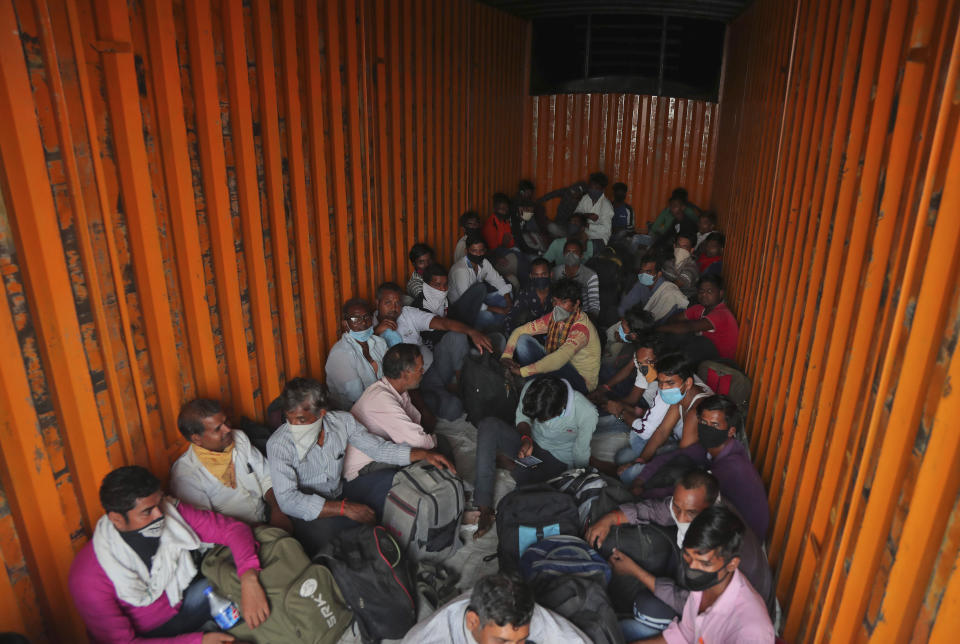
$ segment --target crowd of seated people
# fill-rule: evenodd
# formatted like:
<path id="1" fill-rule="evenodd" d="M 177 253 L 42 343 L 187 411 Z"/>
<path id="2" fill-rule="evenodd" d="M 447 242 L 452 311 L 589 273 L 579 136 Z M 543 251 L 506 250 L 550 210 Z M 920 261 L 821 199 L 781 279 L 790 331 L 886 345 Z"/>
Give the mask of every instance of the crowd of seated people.
<path id="1" fill-rule="evenodd" d="M 608 177 L 600 172 L 535 199 L 533 183 L 522 181 L 514 199 L 498 192 L 486 219 L 471 210 L 458 217 L 461 233 L 451 258 L 438 257 L 433 249 L 442 239 L 417 240 L 408 253 L 413 272 L 381 283 L 370 299 L 348 298 L 339 311 L 341 334 L 326 356 L 325 383 L 309 377 L 291 378 L 274 404 L 283 419 L 260 447 L 228 421 L 228 412 L 218 400 L 196 399 L 183 404 L 177 424 L 188 446 L 171 467 L 168 498 L 156 477 L 139 467 L 120 468 L 107 476 L 100 491 L 105 515 L 73 564 L 69 582 L 77 607 L 95 641 L 129 642 L 194 634 L 183 642 L 227 642 L 233 637 L 210 628 L 194 553 L 201 542 L 228 545 L 244 590 L 238 607 L 252 629 L 270 617 L 270 609 L 257 578 L 261 568 L 251 527 L 269 525 L 291 534 L 311 556 L 351 526 L 379 524 L 397 471 L 419 461 L 453 473 L 459 456 L 475 463 L 472 479 L 464 482 L 478 540 L 496 525 L 495 483 L 497 468 L 506 469 L 517 486 L 541 484 L 575 468 L 595 468 L 634 500 L 595 520 L 580 536 L 599 550 L 614 526 L 657 524 L 669 530 L 676 543 L 670 574 L 654 574 L 616 548 L 608 559 L 613 572 L 640 581 L 631 614 L 619 616 L 624 641 L 679 642 L 773 642 L 776 597 L 763 546 L 771 520 L 765 490 L 745 444 L 745 412 L 702 380 L 697 369 L 709 363 L 737 370 L 738 323 L 724 299 L 722 268 L 724 241 L 717 213 L 699 211 L 682 188 L 673 191 L 664 209 L 645 222 L 627 202 L 627 185 L 616 182 L 607 198 Z M 509 571 L 481 579 L 469 594 L 451 602 L 409 632 L 404 642 L 589 641 L 569 620 L 535 603 L 529 587 Z M 476 420 L 475 454 L 459 454 L 437 428 L 445 421 L 463 421 L 468 391 L 461 386 L 468 359 L 492 353 L 504 382 L 518 390 L 515 411 Z M 599 454 L 597 440 L 615 445 L 610 454 Z M 530 457 L 537 465 L 519 467 L 514 461 Z"/>

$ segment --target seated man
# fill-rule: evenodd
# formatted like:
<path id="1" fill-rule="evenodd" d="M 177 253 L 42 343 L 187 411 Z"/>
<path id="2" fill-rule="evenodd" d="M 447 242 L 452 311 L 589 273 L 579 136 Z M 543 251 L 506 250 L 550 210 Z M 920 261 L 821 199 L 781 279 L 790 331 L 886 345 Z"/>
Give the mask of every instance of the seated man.
<path id="1" fill-rule="evenodd" d="M 600 308 L 600 285 L 597 273 L 583 264 L 584 249 L 582 243 L 574 238 L 570 238 L 564 245 L 563 263 L 554 268 L 551 277 L 554 281 L 566 277 L 580 283 L 582 308 L 594 321 L 599 314 Z"/>
<path id="2" fill-rule="evenodd" d="M 508 333 L 520 326 L 541 317 L 547 313 L 552 304 L 550 300 L 550 264 L 544 257 L 538 257 L 531 262 L 530 280 L 527 286 L 520 290 L 513 307 L 506 316 L 505 329 Z"/>
<path id="3" fill-rule="evenodd" d="M 253 630 L 268 618 L 270 609 L 259 579 L 260 564 L 251 527 L 214 512 L 199 510 L 164 495 L 160 480 L 140 466 L 125 466 L 112 471 L 104 479 L 98 492 L 105 513 L 97 522 L 92 539 L 79 551 L 71 566 L 68 582 L 71 594 L 93 642 L 130 643 L 152 638 L 207 644 L 235 641 L 232 635 L 221 633 L 201 633 L 200 628 L 210 620 L 210 607 L 204 592 L 209 583 L 200 573 L 194 557 L 200 555 L 203 544 L 221 544 L 230 548 L 241 583 L 240 614 Z"/>
<path id="4" fill-rule="evenodd" d="M 723 498 L 734 507 L 760 539 L 765 539 L 770 518 L 766 492 L 763 483 L 744 446 L 736 437 L 742 423 L 742 417 L 736 405 L 726 396 L 712 395 L 701 401 L 697 413 L 698 424 L 694 428 L 698 442 L 679 450 L 656 456 L 643 467 L 636 479 L 635 493 L 647 498 L 660 498 L 669 494 L 671 488 L 652 488 L 647 485 L 659 470 L 679 455 L 687 458 L 693 466 L 707 468 L 717 477 Z"/>
<path id="5" fill-rule="evenodd" d="M 511 205 L 506 193 L 495 193 L 493 197 L 493 212 L 488 216 L 483 225 L 482 234 L 487 246 L 488 259 L 492 262 L 499 273 L 512 281 L 521 275 L 525 276 L 528 271 L 527 257 L 521 251 L 521 243 L 517 236 L 522 234 L 519 224 L 510 214 Z"/>
<path id="6" fill-rule="evenodd" d="M 584 250 L 582 260 L 585 264 L 593 255 L 592 244 L 588 243 L 587 233 L 589 222 L 583 213 L 573 213 L 569 218 L 569 222 L 567 226 L 567 235 L 554 239 L 542 257 L 554 265 L 559 265 L 563 264 L 564 248 L 570 239 L 576 239 L 580 241 Z"/>
<path id="7" fill-rule="evenodd" d="M 698 220 L 698 210 L 688 202 L 688 191 L 683 188 L 677 188 L 672 193 L 667 206 L 650 226 L 649 231 L 651 235 L 658 236 L 683 230 L 696 232 Z"/>
<path id="8" fill-rule="evenodd" d="M 478 213 L 474 211 L 466 211 L 460 215 L 458 222 L 461 230 L 461 237 L 459 238 L 454 251 L 454 263 L 461 261 L 466 255 L 466 239 L 469 234 L 480 234 L 482 229 L 482 224 L 481 219 Z"/>
<path id="9" fill-rule="evenodd" d="M 342 309 L 342 326 L 343 332 L 339 340 L 330 348 L 325 366 L 326 380 L 334 404 L 339 410 L 349 410 L 366 388 L 380 378 L 382 358 L 388 348 L 386 340 L 374 334 L 373 314 L 369 302 L 358 298 L 347 300 Z"/>
<path id="10" fill-rule="evenodd" d="M 595 172 L 589 176 L 587 191 L 576 208 L 576 212 L 584 213 L 590 223 L 587 233 L 589 238 L 588 245 L 592 245 L 593 254 L 598 254 L 608 243 L 611 233 L 611 228 L 614 215 L 614 210 L 610 200 L 603 194 L 608 182 L 607 176 L 601 172 Z"/>
<path id="11" fill-rule="evenodd" d="M 590 644 L 590 640 L 565 618 L 535 603 L 532 591 L 518 576 L 497 574 L 481 578 L 475 585 L 471 593 L 449 602 L 426 620 L 413 627 L 402 640 L 402 644 L 521 644 L 525 642 L 538 643 Z"/>
<path id="12" fill-rule="evenodd" d="M 554 199 L 560 199 L 553 218 L 548 224 L 548 231 L 551 236 L 557 238 L 566 238 L 568 234 L 568 225 L 570 220 L 581 200 L 586 190 L 586 184 L 581 181 L 568 186 L 554 190 L 542 196 L 537 200 L 537 204 L 543 204 Z"/>
<path id="13" fill-rule="evenodd" d="M 775 639 L 775 632 L 763 598 L 758 594 L 740 568 L 745 529 L 744 524 L 733 512 L 722 506 L 713 506 L 700 513 L 691 523 L 683 542 L 683 572 L 686 587 L 691 591 L 684 604 L 681 618 L 672 622 L 661 635 L 638 641 L 650 644 L 696 644 L 707 642 L 719 644 L 772 643 Z M 617 570 L 630 570 L 630 560 L 620 553 L 615 553 L 611 561 Z"/>
<path id="14" fill-rule="evenodd" d="M 424 378 L 424 361 L 419 347 L 414 344 L 401 343 L 390 348 L 385 355 L 383 362 L 384 376 L 368 388 L 351 409 L 352 416 L 370 432 L 391 442 L 432 451 L 438 447 L 438 437 L 427 431 L 421 423 L 421 414 L 411 399 L 411 391 L 416 390 Z M 383 469 L 383 464 L 375 462 L 372 458 L 353 445 L 348 444 L 344 464 L 344 479 L 350 481 L 379 469 Z"/>
<path id="15" fill-rule="evenodd" d="M 348 445 L 354 446 L 377 462 L 402 466 L 424 459 L 436 466 L 453 469 L 448 460 L 435 452 L 389 442 L 369 432 L 348 412 L 332 411 L 322 384 L 312 379 L 296 378 L 287 383 L 281 395 L 281 403 L 287 421 L 272 434 L 267 444 L 268 459 L 277 500 L 281 508 L 292 520 L 295 535 L 310 556 L 341 530 L 357 523 L 373 523 L 381 516 L 385 497 L 392 485 L 393 470 L 380 470 L 343 483 L 344 456 Z"/>
<path id="16" fill-rule="evenodd" d="M 676 483 L 672 496 L 662 500 L 644 500 L 626 504 L 601 518 L 589 528 L 585 536 L 589 544 L 598 549 L 602 546 L 613 526 L 622 524 L 639 525 L 650 523 L 676 530 L 677 549 L 682 549 L 683 541 L 693 519 L 708 508 L 719 503 L 719 485 L 713 474 L 697 469 L 688 472 Z M 636 577 L 645 586 L 634 599 L 634 618 L 620 622 L 627 641 L 652 636 L 666 628 L 674 617 L 680 615 L 689 593 L 678 574 L 655 576 L 622 554 L 615 565 L 617 573 Z M 764 600 L 769 614 L 774 615 L 776 598 L 772 574 L 761 543 L 751 530 L 747 528 L 744 532 L 740 569 Z M 678 560 L 668 562 L 663 568 L 677 571 Z"/>
<path id="17" fill-rule="evenodd" d="M 432 248 L 426 244 L 422 243 L 417 243 L 412 246 L 408 256 L 413 267 L 413 271 L 407 283 L 407 295 L 414 300 L 421 296 L 424 281 L 423 274 L 427 267 L 435 262 L 435 254 Z"/>
<path id="18" fill-rule="evenodd" d="M 514 329 L 509 338 L 501 360 L 513 373 L 525 378 L 534 375 L 550 373 L 566 379 L 578 391 L 585 394 L 596 388 L 600 362 L 600 344 L 597 332 L 589 318 L 580 308 L 581 289 L 579 284 L 572 280 L 565 278 L 554 283 L 551 289 L 553 310 L 540 318 Z M 534 338 L 538 335 L 546 335 L 544 345 Z"/>
<path id="19" fill-rule="evenodd" d="M 656 323 L 665 321 L 677 312 L 684 310 L 688 307 L 689 302 L 677 286 L 664 277 L 662 271 L 662 262 L 656 255 L 647 253 L 639 261 L 638 281 L 622 298 L 619 307 L 619 312 L 622 318 L 626 310 L 639 303 L 652 315 Z"/>
<path id="20" fill-rule="evenodd" d="M 401 288 L 393 282 L 385 282 L 378 287 L 377 298 L 376 333 L 384 338 L 391 347 L 400 342 L 419 346 L 426 374 L 423 379 L 422 391 L 415 391 L 413 400 L 422 413 L 426 412 L 428 428 L 432 429 L 435 424 L 435 415 L 448 420 L 459 418 L 463 412 L 462 403 L 459 398 L 447 390 L 447 385 L 455 381 L 470 347 L 469 339 L 481 352 L 494 350 L 490 340 L 482 333 L 458 321 L 410 306 L 403 306 Z M 442 330 L 442 335 L 432 349 L 423 342 L 422 334 Z M 430 275 L 431 282 L 439 287 L 441 276 L 445 286 L 446 274 L 432 269 Z M 427 287 L 440 292 L 439 288 Z"/>
<path id="21" fill-rule="evenodd" d="M 738 341 L 738 323 L 723 300 L 724 296 L 722 277 L 717 274 L 709 274 L 699 279 L 697 296 L 699 303 L 690 307 L 682 313 L 675 314 L 667 323 L 658 327 L 656 331 L 667 334 L 667 346 L 675 350 L 683 350 L 695 364 L 716 357 L 734 360 Z"/>
<path id="22" fill-rule="evenodd" d="M 448 278 L 449 317 L 481 330 L 498 329 L 503 325 L 504 317 L 512 306 L 511 293 L 513 289 L 495 269 L 486 256 L 487 249 L 485 241 L 478 235 L 468 235 L 466 242 L 467 253 L 464 259 L 455 263 L 451 268 Z"/>
<path id="23" fill-rule="evenodd" d="M 618 473 L 622 481 L 628 484 L 635 480 L 638 474 L 663 445 L 668 444 L 665 450 L 676 449 L 677 444 L 682 448 L 697 442 L 697 409 L 704 399 L 712 395 L 713 391 L 694 373 L 692 364 L 681 355 L 670 354 L 656 361 L 658 391 L 653 405 L 646 413 L 641 409 L 621 407 L 619 417 L 632 428 L 630 445 L 617 454 L 617 463 L 621 465 Z"/>
<path id="24" fill-rule="evenodd" d="M 673 236 L 673 256 L 665 260 L 663 264 L 663 274 L 665 278 L 677 285 L 683 294 L 691 301 L 695 298 L 699 276 L 696 259 L 691 255 L 696 236 L 692 233 L 679 233 Z"/>
<path id="25" fill-rule="evenodd" d="M 633 359 L 607 383 L 599 387 L 590 395 L 590 399 L 602 412 L 598 427 L 603 431 L 627 431 L 632 427 L 624 421 L 625 410 L 632 410 L 634 415 L 639 415 L 654 406 L 658 391 L 657 371 L 655 366 L 657 358 L 660 354 L 660 338 L 654 334 L 646 334 L 631 345 L 634 351 Z M 621 379 L 631 381 L 632 388 L 626 396 L 616 397 L 615 388 Z M 641 446 L 637 453 L 643 450 Z"/>
<path id="26" fill-rule="evenodd" d="M 627 185 L 621 182 L 613 183 L 612 189 L 613 195 L 612 204 L 614 212 L 614 217 L 612 221 L 612 235 L 616 237 L 634 233 L 635 223 L 635 216 L 633 208 L 625 202 L 628 189 Z"/>
<path id="27" fill-rule="evenodd" d="M 229 426 L 223 408 L 216 400 L 196 399 L 182 405 L 177 421 L 180 432 L 191 444 L 171 467 L 170 485 L 173 495 L 198 509 L 214 511 L 250 524 L 267 522 L 292 533 L 292 525 L 277 505 L 266 460 L 257 449 L 253 448 L 246 434 Z"/>
<path id="28" fill-rule="evenodd" d="M 513 465 L 512 458 L 522 459 L 532 455 L 542 462 L 532 467 L 519 466 L 512 468 L 512 475 L 519 485 L 545 481 L 570 468 L 584 467 L 589 463 L 591 439 L 596 428 L 598 415 L 595 408 L 586 397 L 573 389 L 567 381 L 555 376 L 543 376 L 527 383 L 522 390 L 515 420 L 515 429 L 499 418 L 489 417 L 479 421 L 477 435 L 475 501 L 481 512 L 476 537 L 482 536 L 493 524 L 494 513 L 493 508 L 494 480 L 498 456 L 503 454 L 505 465 Z"/>
<path id="29" fill-rule="evenodd" d="M 723 234 L 719 232 L 714 232 L 709 234 L 701 246 L 697 259 L 699 273 L 703 276 L 710 274 L 722 274 L 722 259 L 725 242 L 725 238 Z"/>
<path id="30" fill-rule="evenodd" d="M 698 222 L 696 243 L 694 247 L 694 251 L 698 251 L 701 247 L 703 243 L 711 233 L 717 231 L 717 225 L 718 221 L 716 212 L 712 211 L 705 211 L 699 215 Z"/>

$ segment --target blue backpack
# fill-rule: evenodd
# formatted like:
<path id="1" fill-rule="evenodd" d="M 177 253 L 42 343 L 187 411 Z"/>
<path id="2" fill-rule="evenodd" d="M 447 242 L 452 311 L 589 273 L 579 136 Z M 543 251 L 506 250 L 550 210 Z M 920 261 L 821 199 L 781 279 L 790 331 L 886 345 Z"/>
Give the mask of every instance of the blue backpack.
<path id="1" fill-rule="evenodd" d="M 612 576 L 611 565 L 605 560 L 581 538 L 568 535 L 558 535 L 545 538 L 525 551 L 520 560 L 520 572 L 525 580 L 540 583 L 551 577 L 574 576 L 595 580 L 604 587 L 608 585 Z"/>
<path id="2" fill-rule="evenodd" d="M 508 571 L 517 571 L 520 558 L 526 550 L 546 537 L 557 535 L 580 535 L 580 523 L 577 505 L 570 495 L 557 491 L 548 485 L 531 485 L 518 488 L 503 497 L 496 509 L 496 522 L 498 541 L 498 554 L 501 570 Z"/>

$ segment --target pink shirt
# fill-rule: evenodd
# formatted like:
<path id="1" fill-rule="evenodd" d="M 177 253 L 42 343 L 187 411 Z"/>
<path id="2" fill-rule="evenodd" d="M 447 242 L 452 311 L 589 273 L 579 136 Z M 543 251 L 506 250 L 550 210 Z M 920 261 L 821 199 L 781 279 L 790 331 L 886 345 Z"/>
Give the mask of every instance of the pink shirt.
<path id="1" fill-rule="evenodd" d="M 366 427 L 370 432 L 394 443 L 407 445 L 411 447 L 431 450 L 436 447 L 436 438 L 426 433 L 420 423 L 421 415 L 412 402 L 408 391 L 401 394 L 385 379 L 380 379 L 367 388 L 351 409 L 352 414 L 360 424 Z M 344 464 L 344 478 L 349 481 L 357 477 L 359 471 L 374 460 L 351 444 L 347 447 Z"/>
<path id="2" fill-rule="evenodd" d="M 763 600 L 738 568 L 733 572 L 733 579 L 714 604 L 699 614 L 699 607 L 703 592 L 691 592 L 686 601 L 680 622 L 674 620 L 662 634 L 667 644 L 774 644 L 775 632 Z"/>
<path id="3" fill-rule="evenodd" d="M 177 614 L 180 604 L 171 606 L 165 594 L 151 605 L 139 607 L 126 603 L 118 598 L 113 584 L 97 560 L 91 540 L 79 551 L 71 567 L 68 582 L 71 594 L 92 641 L 114 644 L 149 642 L 153 644 L 201 644 L 202 633 L 192 633 L 170 638 L 142 638 L 138 634 L 147 632 L 163 624 Z M 181 501 L 177 509 L 203 542 L 221 544 L 231 549 L 239 576 L 250 569 L 261 570 L 256 550 L 257 545 L 250 527 L 241 522 L 213 512 L 198 510 Z"/>
<path id="4" fill-rule="evenodd" d="M 721 358 L 734 360 L 738 341 L 738 323 L 725 303 L 721 302 L 704 316 L 705 307 L 699 304 L 689 307 L 685 312 L 686 319 L 691 320 L 706 319 L 712 324 L 713 328 L 702 332 L 715 346 Z"/>

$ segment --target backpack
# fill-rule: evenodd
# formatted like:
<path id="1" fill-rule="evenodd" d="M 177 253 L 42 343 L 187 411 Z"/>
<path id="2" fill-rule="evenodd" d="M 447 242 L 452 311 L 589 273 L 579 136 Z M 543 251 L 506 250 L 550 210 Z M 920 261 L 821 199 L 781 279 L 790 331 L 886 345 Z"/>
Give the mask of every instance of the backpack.
<path id="1" fill-rule="evenodd" d="M 620 485 L 619 481 L 615 480 L 600 473 L 594 467 L 572 469 L 548 481 L 549 484 L 559 491 L 569 494 L 573 497 L 578 507 L 581 529 L 584 530 L 589 525 L 592 507 L 605 488 L 611 485 Z"/>
<path id="2" fill-rule="evenodd" d="M 519 401 L 519 388 L 515 386 L 512 379 L 507 377 L 505 369 L 492 354 L 486 352 L 478 356 L 469 354 L 465 357 L 460 375 L 461 390 L 462 398 L 468 421 L 475 425 L 484 418 L 492 416 L 500 418 L 512 424 L 515 419 L 516 411 Z"/>
<path id="3" fill-rule="evenodd" d="M 330 569 L 348 604 L 355 614 L 364 642 L 372 642 L 384 639 L 400 639 L 416 623 L 415 590 L 401 548 L 387 530 L 381 526 L 360 525 L 343 531 L 332 541 L 326 545 L 315 559 Z"/>
<path id="4" fill-rule="evenodd" d="M 680 550 L 676 543 L 676 530 L 649 523 L 636 525 L 613 525 L 601 548 L 601 554 L 607 557 L 611 555 L 614 548 L 628 556 L 645 570 L 654 576 L 676 578 L 677 568 L 680 564 Z M 639 591 L 645 587 L 638 579 L 629 575 L 614 575 L 609 585 L 608 590 L 618 614 L 632 617 L 634 601 Z"/>
<path id="5" fill-rule="evenodd" d="M 525 551 L 520 560 L 520 571 L 523 578 L 529 582 L 535 580 L 539 581 L 545 578 L 570 575 L 592 579 L 606 588 L 612 575 L 611 565 L 581 538 L 569 535 L 557 535 L 545 538 Z"/>
<path id="6" fill-rule="evenodd" d="M 239 640 L 260 644 L 271 642 L 285 642 L 309 644 L 332 644 L 338 641 L 354 619 L 330 571 L 321 565 L 311 563 L 299 542 L 279 528 L 262 526 L 254 528 L 254 536 L 260 545 L 258 556 L 262 567 L 259 577 L 271 607 L 269 618 L 254 630 L 244 622 L 239 623 L 229 631 Z M 232 553 L 226 546 L 217 546 L 204 557 L 201 566 L 202 573 L 221 594 L 240 606 L 240 585 Z"/>
<path id="7" fill-rule="evenodd" d="M 459 535 L 459 524 L 465 505 L 463 484 L 457 475 L 424 462 L 417 462 L 400 470 L 394 475 L 393 484 L 385 500 L 382 523 L 396 538 L 400 546 L 414 561 L 425 560 L 443 560 L 454 554 L 462 545 Z"/>
<path id="8" fill-rule="evenodd" d="M 628 488 L 619 481 L 615 481 L 611 480 L 607 485 L 600 489 L 590 506 L 586 524 L 586 528 L 595 523 L 604 516 L 618 509 L 621 505 L 634 502 L 635 498 Z"/>
<path id="9" fill-rule="evenodd" d="M 584 633 L 594 644 L 623 644 L 624 640 L 616 613 L 606 592 L 602 585 L 593 579 L 568 575 L 543 577 L 535 583 L 533 588 L 536 602 L 568 619 Z"/>
<path id="10" fill-rule="evenodd" d="M 532 485 L 518 488 L 503 497 L 497 507 L 496 522 L 498 541 L 497 553 L 501 569 L 508 571 L 517 571 L 520 559 L 527 548 L 541 541 L 544 537 L 563 534 L 568 535 L 580 535 L 579 515 L 576 504 L 571 496 L 557 491 L 548 485 Z"/>
<path id="11" fill-rule="evenodd" d="M 702 469 L 700 465 L 689 456 L 683 453 L 677 452 L 658 468 L 651 477 L 644 482 L 644 490 L 654 490 L 662 488 L 668 488 L 672 489 L 683 476 L 691 470 Z"/>
<path id="12" fill-rule="evenodd" d="M 749 404 L 752 386 L 750 379 L 734 365 L 712 360 L 708 360 L 700 363 L 697 374 L 704 383 L 717 394 L 726 396 L 735 403 L 745 418 Z"/>

